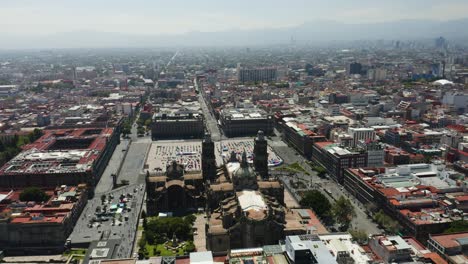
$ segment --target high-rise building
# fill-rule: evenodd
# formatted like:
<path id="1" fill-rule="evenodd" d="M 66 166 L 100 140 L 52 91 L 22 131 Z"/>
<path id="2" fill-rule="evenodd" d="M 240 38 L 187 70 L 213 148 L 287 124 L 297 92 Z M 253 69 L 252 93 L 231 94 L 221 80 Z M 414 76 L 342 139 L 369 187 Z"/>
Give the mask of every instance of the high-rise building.
<path id="1" fill-rule="evenodd" d="M 349 73 L 350 75 L 355 74 L 361 74 L 362 70 L 362 65 L 360 63 L 356 62 L 349 64 Z"/>
<path id="2" fill-rule="evenodd" d="M 255 169 L 260 175 L 263 179 L 267 179 L 268 177 L 268 159 L 267 146 L 267 142 L 265 139 L 264 132 L 260 130 L 257 135 L 254 142 L 254 165 Z"/>
<path id="3" fill-rule="evenodd" d="M 262 67 L 252 68 L 242 67 L 241 64 L 238 64 L 237 69 L 238 82 L 242 83 L 251 82 L 269 82 L 276 81 L 277 77 L 277 68 L 275 67 Z"/>
<path id="4" fill-rule="evenodd" d="M 440 37 L 436 39 L 435 40 L 435 47 L 438 49 L 445 49 L 447 45 L 447 42 L 445 38 L 444 37 Z"/>
<path id="5" fill-rule="evenodd" d="M 381 81 L 386 79 L 387 77 L 387 73 L 386 69 L 378 68 L 374 68 L 376 69 L 369 69 L 367 72 L 368 79 L 375 81 Z"/>
<path id="6" fill-rule="evenodd" d="M 376 134 L 373 128 L 350 128 L 349 127 L 348 132 L 353 139 L 352 144 L 353 147 L 357 146 L 358 142 L 361 141 L 365 141 L 363 142 L 370 141 L 374 141 L 376 136 Z"/>

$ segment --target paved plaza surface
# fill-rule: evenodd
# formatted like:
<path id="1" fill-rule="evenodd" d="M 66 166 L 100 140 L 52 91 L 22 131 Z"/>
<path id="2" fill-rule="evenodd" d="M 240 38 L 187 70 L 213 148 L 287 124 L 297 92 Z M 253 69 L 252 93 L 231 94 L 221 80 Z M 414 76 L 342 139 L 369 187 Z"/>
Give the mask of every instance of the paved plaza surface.
<path id="1" fill-rule="evenodd" d="M 284 202 L 287 208 L 300 208 L 300 206 L 296 200 L 294 198 L 290 192 L 285 188 L 284 193 Z"/>
<path id="2" fill-rule="evenodd" d="M 231 152 L 235 152 L 238 160 L 241 160 L 242 155 L 245 150 L 247 155 L 247 159 L 249 163 L 253 163 L 253 159 L 254 139 L 252 138 L 242 138 L 240 139 L 232 139 L 220 141 L 215 143 L 215 153 L 219 154 L 226 163 L 230 159 Z M 270 167 L 282 165 L 283 161 L 280 156 L 279 157 L 269 145 L 267 149 L 268 155 L 268 164 Z M 270 143 L 270 141 L 267 142 Z"/>
<path id="3" fill-rule="evenodd" d="M 37 255 L 35 256 L 16 256 L 6 257 L 2 260 L 6 263 L 9 263 L 34 264 L 41 262 L 65 263 L 67 261 L 68 257 L 69 256 L 55 255 Z"/>
<path id="4" fill-rule="evenodd" d="M 201 171 L 201 167 L 202 145 L 201 140 L 174 140 L 170 141 L 156 141 L 152 143 L 144 166 L 152 173 L 164 173 L 168 164 L 175 160 L 180 164 L 185 166 L 186 171 Z M 238 160 L 241 160 L 242 153 L 246 151 L 249 163 L 253 163 L 253 151 L 254 143 L 253 138 L 242 138 L 238 139 L 231 139 L 223 140 L 219 142 L 215 142 L 215 152 L 217 165 L 220 166 L 229 160 L 232 150 L 236 153 Z M 269 166 L 279 166 L 283 161 L 274 151 L 271 147 L 268 147 L 269 161 Z"/>
<path id="5" fill-rule="evenodd" d="M 207 250 L 206 245 L 206 234 L 205 230 L 206 216 L 205 214 L 198 214 L 197 213 L 195 222 L 193 228 L 195 229 L 194 238 L 194 244 L 197 251 L 205 251 Z"/>
<path id="6" fill-rule="evenodd" d="M 93 241 L 98 240 L 105 236 L 109 239 L 121 239 L 121 245 L 117 257 L 122 258 L 130 257 L 133 250 L 133 245 L 137 228 L 139 214 L 143 201 L 145 190 L 144 184 L 136 184 L 119 188 L 107 193 L 105 201 L 103 204 L 100 196 L 96 196 L 91 200 L 89 200 L 72 233 L 69 238 L 73 247 L 79 247 L 80 244 L 87 244 Z"/>
<path id="7" fill-rule="evenodd" d="M 126 157 L 123 164 L 120 172 L 117 178 L 117 182 L 119 183 L 123 180 L 127 180 L 131 184 L 144 183 L 144 175 L 142 175 L 142 171 L 147 152 L 149 147 L 150 147 L 151 143 L 145 142 L 133 142 L 130 146 Z"/>
<path id="8" fill-rule="evenodd" d="M 165 173 L 167 165 L 171 164 L 175 160 L 180 164 L 184 164 L 186 171 L 201 171 L 201 155 L 202 153 L 200 140 L 185 141 L 156 141 L 152 143 L 146 162 L 147 165 L 150 172 L 158 172 Z"/>

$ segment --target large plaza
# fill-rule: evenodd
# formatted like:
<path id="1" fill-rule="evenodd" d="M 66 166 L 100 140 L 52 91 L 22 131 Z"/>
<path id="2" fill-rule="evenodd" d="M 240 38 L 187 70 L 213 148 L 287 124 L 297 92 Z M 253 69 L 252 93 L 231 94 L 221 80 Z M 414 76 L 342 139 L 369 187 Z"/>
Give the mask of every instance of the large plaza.
<path id="1" fill-rule="evenodd" d="M 202 152 L 201 141 L 170 141 L 157 141 L 153 142 L 149 151 L 145 164 L 145 168 L 151 173 L 164 173 L 168 164 L 175 160 L 178 163 L 184 165 L 186 171 L 201 171 L 201 156 Z M 216 160 L 219 167 L 230 158 L 232 152 L 235 152 L 238 160 L 240 160 L 243 152 L 246 152 L 249 164 L 253 162 L 253 154 L 254 142 L 249 138 L 242 139 L 238 139 L 226 140 L 215 143 Z M 275 153 L 271 147 L 268 147 L 268 160 L 269 166 L 277 166 L 282 164 L 283 160 Z"/>

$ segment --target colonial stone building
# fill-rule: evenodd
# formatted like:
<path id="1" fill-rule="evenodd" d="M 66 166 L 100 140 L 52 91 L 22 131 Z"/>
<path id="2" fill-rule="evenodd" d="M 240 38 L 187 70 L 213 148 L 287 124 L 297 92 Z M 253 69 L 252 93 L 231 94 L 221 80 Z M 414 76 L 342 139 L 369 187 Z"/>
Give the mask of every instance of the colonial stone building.
<path id="1" fill-rule="evenodd" d="M 230 160 L 216 171 L 215 179 L 207 188 L 207 212 L 208 216 L 206 226 L 207 248 L 214 252 L 224 252 L 234 248 L 246 248 L 278 243 L 278 240 L 283 239 L 285 235 L 300 234 L 306 233 L 306 229 L 297 222 L 294 217 L 288 217 L 293 213 L 284 206 L 284 188 L 278 180 L 269 178 L 267 165 L 268 163 L 267 144 L 262 132 L 260 131 L 255 139 L 254 164 L 256 169 L 247 162 L 246 152 L 242 156 L 242 161 L 237 161 L 235 152 L 232 154 Z"/>
<path id="2" fill-rule="evenodd" d="M 164 175 L 147 175 L 147 210 L 150 215 L 154 215 L 160 212 L 187 212 L 188 210 L 202 207 L 206 209 L 207 218 L 206 227 L 206 241 L 208 250 L 215 252 L 226 252 L 231 249 L 253 247 L 271 244 L 276 244 L 287 235 L 298 235 L 307 233 L 307 227 L 301 223 L 300 217 L 294 212 L 286 207 L 284 203 L 284 186 L 276 179 L 270 178 L 268 172 L 268 161 L 267 142 L 262 131 L 259 131 L 254 144 L 253 163 L 249 164 L 246 152 L 243 153 L 240 162 L 237 158 L 237 153 L 232 153 L 230 159 L 221 166 L 217 165 L 214 143 L 207 134 L 202 144 L 202 153 L 201 162 L 203 172 L 186 173 L 183 166 L 174 161 L 168 166 Z"/>
<path id="3" fill-rule="evenodd" d="M 174 212 L 184 212 L 188 210 L 194 210 L 205 205 L 205 201 L 204 192 L 205 190 L 203 178 L 201 172 L 196 172 L 186 173 L 183 166 L 174 161 L 167 166 L 165 175 L 156 176 L 152 176 L 148 173 L 146 178 L 147 196 L 147 209 L 149 215 L 154 215 L 160 212 L 165 212 L 169 211 Z"/>

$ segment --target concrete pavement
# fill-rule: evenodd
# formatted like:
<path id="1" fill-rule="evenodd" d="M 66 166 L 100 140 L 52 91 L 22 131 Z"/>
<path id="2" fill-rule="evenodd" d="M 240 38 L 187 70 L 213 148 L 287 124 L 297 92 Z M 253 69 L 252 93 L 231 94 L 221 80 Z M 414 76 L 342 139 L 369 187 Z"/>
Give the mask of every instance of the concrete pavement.
<path id="1" fill-rule="evenodd" d="M 123 161 L 125 154 L 125 152 L 128 148 L 129 144 L 129 139 L 122 139 L 119 145 L 117 145 L 107 166 L 102 175 L 100 180 L 95 188 L 95 196 L 112 190 L 113 185 L 112 180 L 112 174 L 117 173 L 120 165 Z"/>
<path id="2" fill-rule="evenodd" d="M 195 222 L 193 227 L 196 228 L 196 234 L 194 234 L 194 246 L 195 244 L 196 251 L 206 251 L 206 240 L 205 225 L 206 221 L 205 214 L 198 214 L 197 213 Z"/>
<path id="3" fill-rule="evenodd" d="M 222 138 L 222 134 L 217 124 L 218 124 L 216 119 L 213 115 L 213 114 L 204 97 L 203 93 L 204 92 L 199 90 L 197 81 L 195 80 L 194 85 L 195 83 L 195 89 L 199 91 L 199 95 L 198 95 L 201 108 L 203 112 L 204 116 L 205 126 L 208 131 L 211 135 L 212 140 L 215 141 L 220 141 Z"/>
<path id="4" fill-rule="evenodd" d="M 128 150 L 127 156 L 123 164 L 120 172 L 117 178 L 117 182 L 119 183 L 123 180 L 127 180 L 131 184 L 144 183 L 144 175 L 141 175 L 143 167 L 146 157 L 148 149 L 152 143 L 142 142 L 133 142 L 130 146 Z"/>

